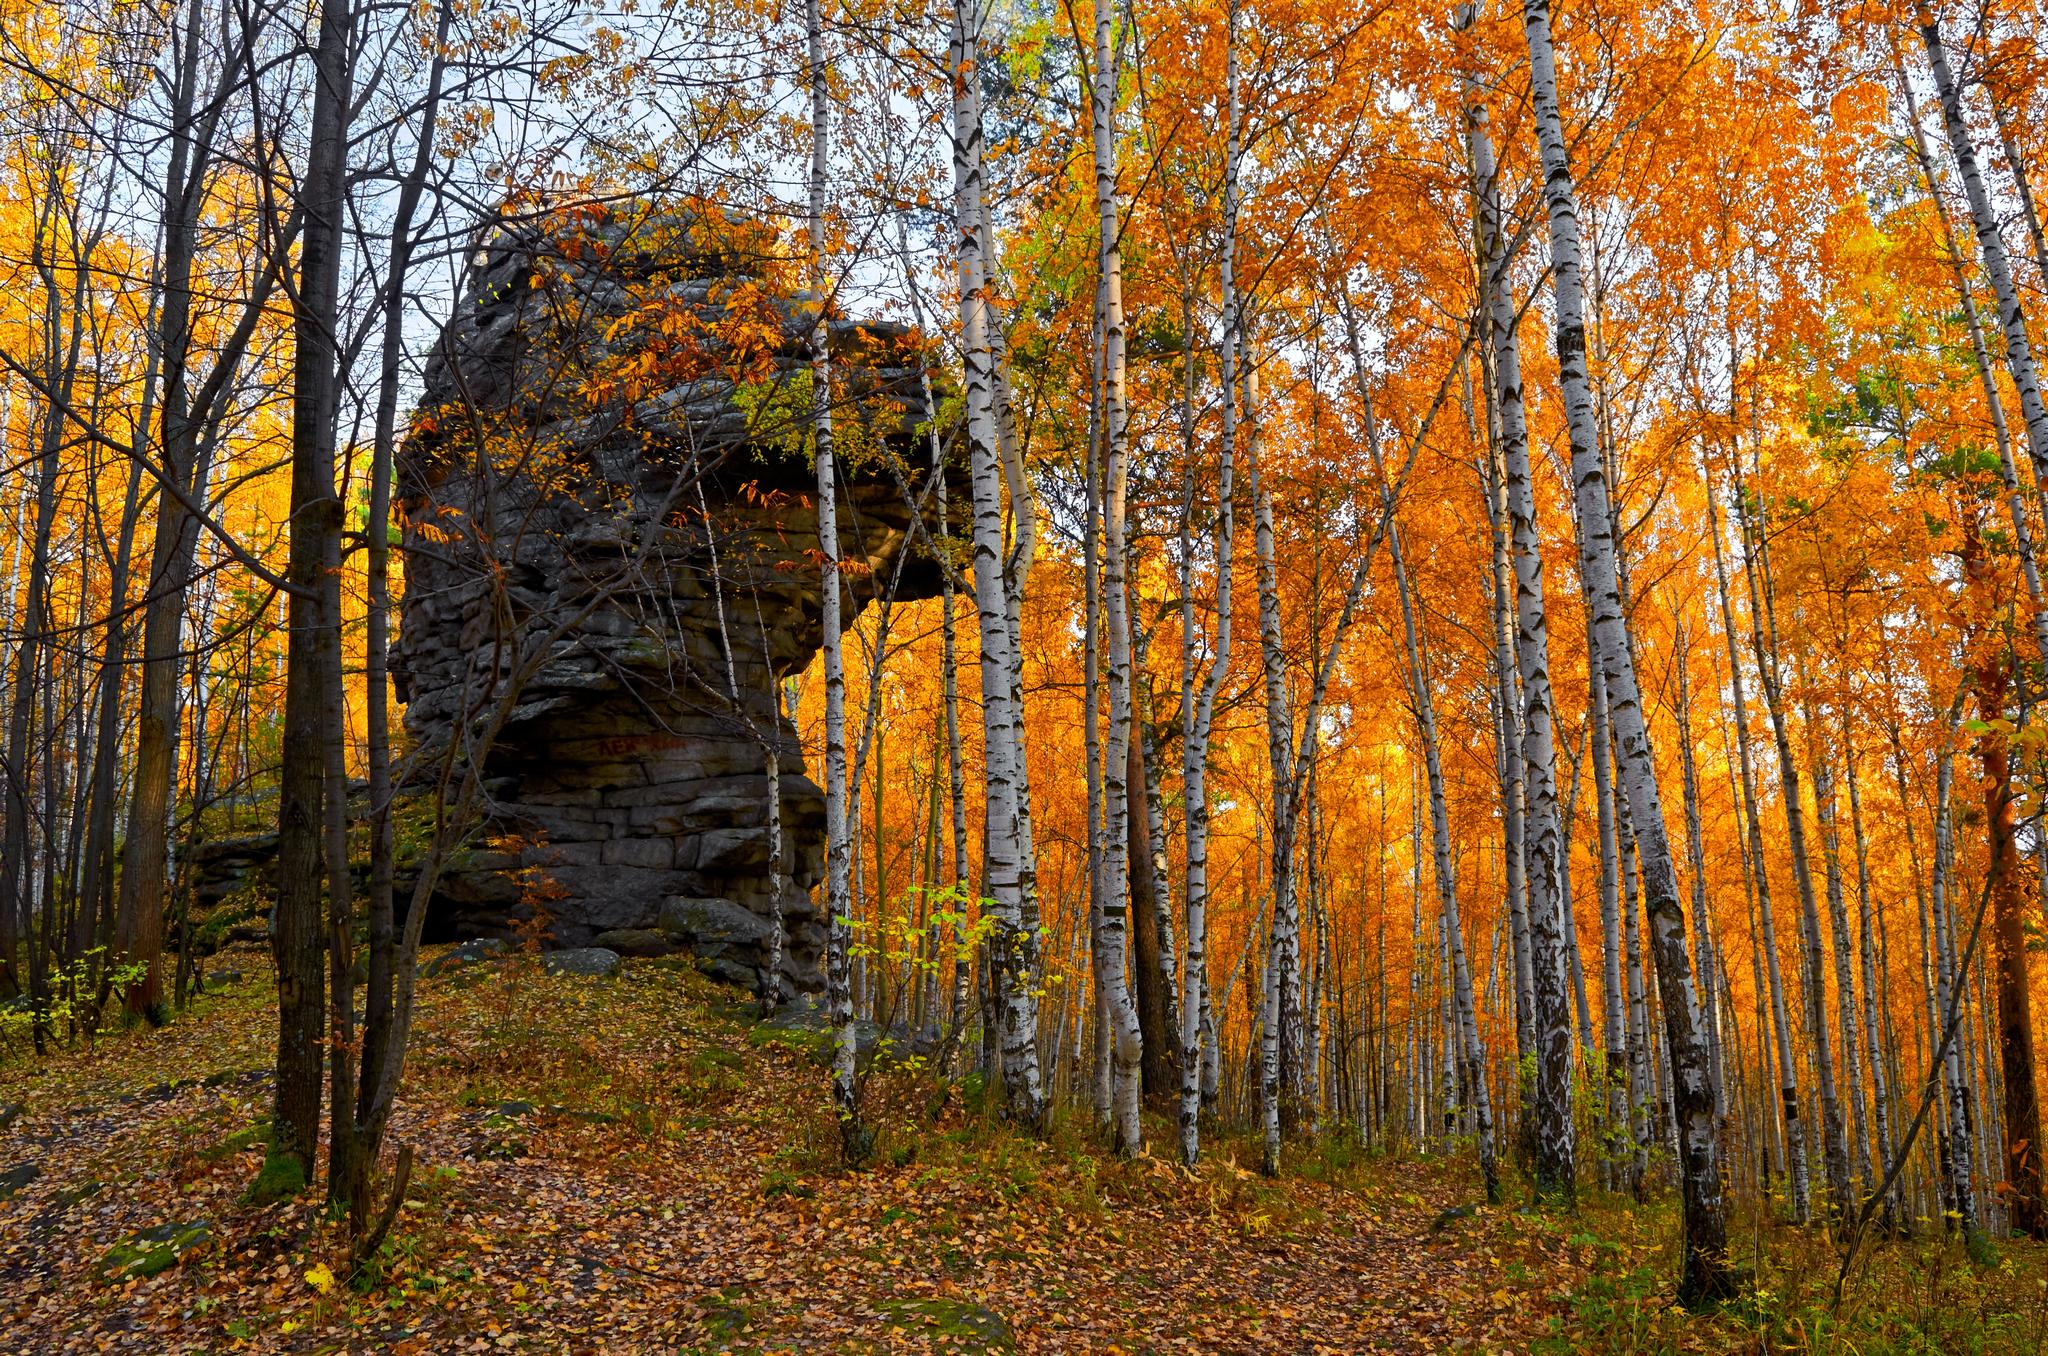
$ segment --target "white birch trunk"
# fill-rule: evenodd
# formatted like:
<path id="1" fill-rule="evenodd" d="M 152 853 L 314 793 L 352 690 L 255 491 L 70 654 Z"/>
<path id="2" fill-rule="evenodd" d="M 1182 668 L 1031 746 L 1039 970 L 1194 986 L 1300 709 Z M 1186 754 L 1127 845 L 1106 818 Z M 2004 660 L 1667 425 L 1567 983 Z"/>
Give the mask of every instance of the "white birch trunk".
<path id="1" fill-rule="evenodd" d="M 842 645 L 842 592 L 836 514 L 836 487 L 832 419 L 832 385 L 827 318 L 829 291 L 825 268 L 826 238 L 825 211 L 829 141 L 828 71 L 825 60 L 821 0 L 806 0 L 805 16 L 812 129 L 809 182 L 808 227 L 816 315 L 810 332 L 811 406 L 816 476 L 822 618 L 822 663 L 825 687 L 826 900 L 828 912 L 828 1002 L 833 1029 L 832 1090 L 846 1161 L 857 1164 L 865 1158 L 869 1139 L 860 1125 L 855 1061 L 856 1051 L 849 966 L 851 916 L 844 671 Z M 771 752 L 771 777 L 777 772 Z"/>
<path id="2" fill-rule="evenodd" d="M 1745 691 L 1712 484 L 1708 484 L 1706 497 L 1710 540 L 1714 554 L 1719 602 L 1730 666 L 1729 680 L 1747 831 L 1747 852 L 1759 918 L 1780 1092 L 1780 1111 L 1785 1142 L 1785 1169 L 1794 1221 L 1802 1225 L 1809 1221 L 1811 1209 L 1804 1126 L 1801 1114 L 1797 1066 L 1793 1055 L 1768 876 L 1765 866 L 1759 800 L 1750 746 Z"/>
<path id="3" fill-rule="evenodd" d="M 1197 641 L 1193 580 L 1192 499 L 1185 501 L 1181 535 L 1181 720 L 1183 740 L 1185 927 L 1187 953 L 1180 1007 L 1183 1053 L 1178 1108 L 1179 1145 L 1183 1164 L 1192 1168 L 1199 1158 L 1199 1112 L 1206 1088 L 1214 1088 L 1215 1042 L 1207 1033 L 1207 861 L 1210 812 L 1206 787 L 1209 736 L 1217 694 L 1228 670 L 1230 656 L 1235 527 L 1235 403 L 1227 394 L 1234 390 L 1238 316 L 1234 280 L 1239 116 L 1235 27 L 1235 0 L 1227 9 L 1226 58 L 1228 137 L 1224 193 L 1224 239 L 1220 270 L 1222 302 L 1220 437 L 1217 489 L 1216 624 L 1209 670 L 1196 689 Z M 1184 437 L 1191 451 L 1196 378 L 1191 324 L 1183 329 L 1188 339 L 1183 394 Z"/>
<path id="4" fill-rule="evenodd" d="M 1572 1040 L 1566 947 L 1559 897 L 1560 861 L 1564 848 L 1558 813 L 1553 704 L 1541 551 L 1529 457 L 1515 308 L 1508 278 L 1508 256 L 1486 110 L 1472 85 L 1466 89 L 1468 147 L 1478 188 L 1496 411 L 1515 579 L 1516 636 L 1513 647 L 1521 689 L 1521 710 L 1503 723 L 1521 734 L 1519 787 L 1525 799 L 1524 851 L 1532 1036 L 1537 1071 L 1531 1110 L 1537 1195 L 1570 1201 L 1576 1191 L 1576 1148 L 1571 1114 Z"/>
<path id="5" fill-rule="evenodd" d="M 1970 208 L 1984 268 L 1996 298 L 1999 327 L 2005 339 L 2005 361 L 2019 401 L 2030 454 L 2038 480 L 2048 485 L 2048 407 L 2044 402 L 2024 316 L 1996 214 L 1976 156 L 1961 99 L 1933 13 L 1924 3 L 1917 18 L 1942 106 L 1946 132 Z"/>
<path id="6" fill-rule="evenodd" d="M 1123 310 L 1120 223 L 1117 204 L 1114 111 L 1118 67 L 1112 6 L 1103 0 L 1098 9 L 1095 48 L 1094 129 L 1095 181 L 1099 231 L 1098 256 L 1103 296 L 1103 409 L 1105 570 L 1103 611 L 1107 635 L 1110 722 L 1106 754 L 1101 916 L 1096 972 L 1109 1022 L 1114 1067 L 1113 1124 L 1115 1149 L 1126 1156 L 1141 1152 L 1141 1033 L 1126 971 L 1130 890 L 1128 852 L 1133 794 L 1129 774 L 1133 720 L 1132 675 L 1126 531 L 1128 459 L 1126 390 L 1126 337 Z"/>
<path id="7" fill-rule="evenodd" d="M 1817 819 L 1822 845 L 1825 895 L 1829 921 L 1843 1059 L 1843 1077 L 1849 1100 L 1850 1169 L 1857 1189 L 1851 1203 L 1858 1209 L 1873 1177 L 1869 1153 L 1869 1126 L 1854 978 L 1854 950 L 1848 921 L 1837 812 L 1837 795 L 1832 764 L 1819 745 L 1817 733 L 1820 727 L 1809 703 L 1805 713 Z"/>
<path id="8" fill-rule="evenodd" d="M 1588 378 L 1577 206 L 1560 113 L 1548 0 L 1526 0 L 1523 17 L 1531 62 L 1531 96 L 1543 167 L 1549 221 L 1560 377 L 1569 424 L 1574 485 L 1579 507 L 1582 566 L 1597 606 L 1588 620 L 1606 683 L 1616 740 L 1616 765 L 1635 826 L 1673 1077 L 1673 1109 L 1679 1130 L 1685 1239 L 1679 1299 L 1690 1304 L 1717 1299 L 1727 1292 L 1726 1211 L 1720 1178 L 1719 1143 L 1700 1015 L 1645 717 L 1620 606 L 1608 490 L 1599 450 Z"/>
<path id="9" fill-rule="evenodd" d="M 1944 740 L 1937 767 L 1934 869 L 1930 894 L 1932 932 L 1934 1040 L 1939 1041 L 1942 1024 L 1956 1009 L 1958 984 L 1967 981 L 1956 973 L 1957 960 L 1952 940 L 1951 905 L 1954 864 L 1952 809 L 1953 740 Z M 1964 1239 L 1974 1239 L 1980 1229 L 1973 1177 L 1973 1131 L 1968 1073 L 1961 1039 L 1951 1039 L 1943 1052 L 1943 1070 L 1948 1128 L 1945 1165 L 1950 1205 Z"/>
<path id="10" fill-rule="evenodd" d="M 1879 983 L 1867 836 L 1865 832 L 1854 739 L 1846 707 L 1841 714 L 1845 771 L 1856 865 L 1859 930 L 1859 947 L 1864 1021 L 1862 1031 L 1871 1078 L 1872 1108 L 1879 1164 L 1890 1164 L 1895 1152 L 1886 1063 L 1882 1046 L 1882 1031 L 1879 1015 Z M 1889 1234 L 1898 1224 L 1899 1196 L 1896 1184 L 1883 1203 L 1882 1227 Z"/>
<path id="11" fill-rule="evenodd" d="M 1004 451 L 983 233 L 984 151 L 978 58 L 982 17 L 977 0 L 956 0 L 953 12 L 953 115 L 956 244 L 967 435 L 973 503 L 973 577 L 981 646 L 981 683 L 987 789 L 985 870 L 992 922 L 991 955 L 1006 1106 L 1011 1117 L 1035 1128 L 1043 1123 L 1045 1108 L 1036 1047 L 1037 991 L 1035 926 L 1027 925 L 1026 896 L 1034 887 L 1025 818 L 1020 713 L 1015 709 L 1017 660 L 1004 527 Z M 1018 505 L 1020 520 L 1029 517 L 1028 503 Z"/>
<path id="12" fill-rule="evenodd" d="M 1389 529 L 1389 549 L 1399 595 L 1408 659 L 1408 684 L 1424 752 L 1429 788 L 1433 852 L 1442 930 L 1448 946 L 1457 1056 L 1473 1110 L 1482 1177 L 1488 1204 L 1498 1204 L 1500 1196 L 1492 1109 L 1464 941 L 1452 855 L 1451 830 L 1442 769 L 1439 738 L 1431 691 L 1431 682 L 1415 618 L 1415 608 L 1397 526 Z"/>

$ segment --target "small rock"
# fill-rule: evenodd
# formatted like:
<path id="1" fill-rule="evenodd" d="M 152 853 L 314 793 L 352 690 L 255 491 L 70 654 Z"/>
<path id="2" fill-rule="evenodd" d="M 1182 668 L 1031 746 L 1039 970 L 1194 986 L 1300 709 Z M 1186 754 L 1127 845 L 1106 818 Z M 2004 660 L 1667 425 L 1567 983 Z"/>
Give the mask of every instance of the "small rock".
<path id="1" fill-rule="evenodd" d="M 511 949 L 510 944 L 502 938 L 484 937 L 462 942 L 441 955 L 419 965 L 416 972 L 420 978 L 431 978 L 451 969 L 506 955 Z"/>
<path id="2" fill-rule="evenodd" d="M 1430 1228 L 1432 1234 L 1438 1233 L 1455 1222 L 1476 1217 L 1478 1213 L 1477 1207 L 1467 1204 L 1458 1204 L 1444 1210 L 1435 1218 Z"/>
<path id="3" fill-rule="evenodd" d="M 219 989 L 239 982 L 244 978 L 243 971 L 231 969 L 215 969 L 206 974 L 206 988 Z"/>
<path id="4" fill-rule="evenodd" d="M 882 1306 L 882 1311 L 895 1323 L 907 1329 L 923 1328 L 939 1336 L 948 1349 L 966 1352 L 1007 1353 L 1015 1350 L 1015 1334 L 1008 1320 L 992 1309 L 963 1301 L 941 1298 L 890 1302 Z"/>
<path id="5" fill-rule="evenodd" d="M 0 1131 L 8 1128 L 23 1115 L 26 1109 L 25 1104 L 18 1102 L 0 1104 Z"/>
<path id="6" fill-rule="evenodd" d="M 95 1196 L 104 1189 L 105 1184 L 96 1179 L 87 1179 L 86 1181 L 58 1193 L 57 1200 L 60 1205 L 67 1209 Z"/>
<path id="7" fill-rule="evenodd" d="M 542 958 L 544 971 L 551 976 L 567 975 L 601 977 L 616 974 L 622 961 L 618 952 L 600 947 L 584 947 L 546 953 Z"/>
<path id="8" fill-rule="evenodd" d="M 806 995 L 782 1006 L 771 1016 L 761 1021 L 759 1025 L 766 1030 L 803 1033 L 813 1038 L 813 1048 L 820 1053 L 821 1062 L 828 1062 L 832 1053 L 833 1025 L 826 1009 Z M 857 1060 L 871 1061 L 882 1045 L 884 1030 L 879 1024 L 863 1019 L 853 1021 Z M 907 1033 L 900 1030 L 892 1037 L 892 1046 L 906 1050 L 910 1043 Z"/>
<path id="9" fill-rule="evenodd" d="M 752 992 L 757 989 L 759 982 L 759 972 L 752 967 L 741 962 L 724 958 L 698 958 L 696 965 L 699 972 L 714 980 L 733 985 Z"/>
<path id="10" fill-rule="evenodd" d="M 18 1165 L 0 1172 L 0 1203 L 8 1200 L 21 1189 L 36 1180 L 42 1174 L 39 1165 L 31 1162 Z"/>
<path id="11" fill-rule="evenodd" d="M 113 1280 L 154 1276 L 176 1264 L 187 1254 L 206 1244 L 211 1238 L 211 1221 L 201 1220 L 180 1224 L 165 1224 L 142 1230 L 115 1244 L 100 1261 L 98 1269 L 102 1279 Z"/>
<path id="12" fill-rule="evenodd" d="M 666 954 L 673 949 L 673 945 L 663 933 L 652 929 L 619 929 L 599 933 L 594 939 L 595 946 L 617 952 L 623 956 L 648 957 Z"/>

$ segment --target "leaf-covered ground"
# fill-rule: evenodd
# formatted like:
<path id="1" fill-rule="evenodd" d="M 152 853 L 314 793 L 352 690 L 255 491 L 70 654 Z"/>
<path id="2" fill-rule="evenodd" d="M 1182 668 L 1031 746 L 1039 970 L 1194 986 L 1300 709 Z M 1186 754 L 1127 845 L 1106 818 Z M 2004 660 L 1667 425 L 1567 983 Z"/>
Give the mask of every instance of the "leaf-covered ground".
<path id="1" fill-rule="evenodd" d="M 1474 1203 L 1470 1166 L 1363 1160 L 1340 1139 L 1296 1155 L 1283 1181 L 1267 1183 L 1232 1160 L 1251 1151 L 1225 1140 L 1192 1176 L 1159 1158 L 1111 1159 L 1084 1123 L 1058 1125 L 1045 1143 L 1014 1134 L 978 1107 L 972 1084 L 943 1085 L 919 1070 L 877 1074 L 868 1090 L 881 1161 L 859 1174 L 841 1171 L 811 1035 L 756 1026 L 731 996 L 676 962 L 638 961 L 616 979 L 547 978 L 525 957 L 456 969 L 422 984 L 421 1026 L 394 1140 L 414 1147 L 419 1165 L 392 1240 L 368 1272 L 347 1276 L 341 1235 L 314 1200 L 260 1208 L 240 1201 L 261 1160 L 274 1015 L 265 959 L 255 950 L 231 959 L 248 976 L 202 999 L 167 1030 L 125 1032 L 43 1060 L 11 1052 L 0 1072 L 0 1352 L 1190 1352 L 1880 1350 L 2040 1351 L 2048 1336 L 2042 1250 L 2007 1244 L 1995 1268 L 1975 1270 L 1938 1237 L 1877 1251 L 1839 1312 L 1823 1307 L 1834 1256 L 1825 1237 L 1773 1228 L 1753 1235 L 1761 1282 L 1751 1299 L 1707 1320 L 1671 1308 L 1671 1208 L 1591 1200 L 1577 1217 L 1447 1209 Z"/>
<path id="2" fill-rule="evenodd" d="M 1155 1158 L 1122 1163 L 1100 1153 L 1085 1128 L 1059 1127 L 1046 1144 L 1015 1135 L 974 1106 L 973 1090 L 908 1072 L 871 1080 L 882 1163 L 858 1174 L 840 1171 L 809 1034 L 756 1028 L 726 993 L 679 965 L 637 961 L 616 979 L 545 978 L 523 957 L 423 980 L 421 1028 L 394 1140 L 414 1145 L 419 1165 L 393 1240 L 371 1273 L 347 1277 L 339 1234 L 313 1201 L 258 1209 L 239 1200 L 260 1162 L 274 1016 L 263 960 L 252 951 L 233 960 L 247 974 L 164 1030 L 118 1033 L 85 1050 L 0 1064 L 0 1101 L 25 1108 L 0 1133 L 0 1173 L 36 1170 L 0 1207 L 0 1351 L 974 1351 L 1169 1352 L 1521 1349 L 1563 1295 L 1575 1254 L 1556 1231 L 1522 1227 L 1505 1211 L 1431 1228 L 1442 1210 L 1469 1197 L 1460 1176 L 1411 1165 L 1364 1168 L 1325 1151 L 1276 1186 L 1219 1159 L 1192 1177 Z"/>

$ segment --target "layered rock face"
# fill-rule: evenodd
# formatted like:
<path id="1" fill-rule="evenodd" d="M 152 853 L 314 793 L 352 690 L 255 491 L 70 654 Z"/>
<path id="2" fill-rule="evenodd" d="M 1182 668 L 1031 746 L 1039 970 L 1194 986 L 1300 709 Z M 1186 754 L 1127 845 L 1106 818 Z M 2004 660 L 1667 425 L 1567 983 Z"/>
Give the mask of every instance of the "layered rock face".
<path id="1" fill-rule="evenodd" d="M 414 781 L 481 756 L 487 796 L 484 834 L 441 883 L 437 932 L 494 933 L 542 908 L 559 943 L 691 944 L 721 976 L 751 985 L 764 963 L 772 898 L 767 752 L 780 762 L 785 992 L 820 989 L 824 922 L 808 895 L 823 873 L 824 798 L 804 771 L 793 727 L 777 698 L 822 643 L 808 360 L 809 303 L 780 284 L 776 243 L 753 225 L 638 206 L 576 210 L 538 225 L 494 228 L 475 253 L 466 292 L 426 371 L 424 397 L 398 465 L 406 583 L 393 669 L 414 743 Z M 901 328 L 832 321 L 836 417 L 845 469 L 838 501 L 846 619 L 884 589 L 908 599 L 938 592 L 937 564 L 915 542 L 914 513 L 937 525 L 917 351 Z"/>

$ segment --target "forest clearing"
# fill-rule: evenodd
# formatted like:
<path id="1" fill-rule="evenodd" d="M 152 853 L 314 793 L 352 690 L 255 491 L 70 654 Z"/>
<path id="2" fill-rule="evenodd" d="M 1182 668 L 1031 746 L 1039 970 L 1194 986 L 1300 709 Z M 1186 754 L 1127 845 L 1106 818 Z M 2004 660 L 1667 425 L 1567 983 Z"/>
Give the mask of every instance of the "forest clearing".
<path id="1" fill-rule="evenodd" d="M 1848 1344 L 1857 1349 L 2036 1351 L 2048 1330 L 2039 1245 L 2020 1246 L 1988 1273 L 1939 1238 L 1859 1267 L 1841 1311 L 1830 1312 L 1835 1253 L 1767 1228 L 1768 1300 L 1698 1323 L 1672 1309 L 1670 1212 L 1604 1202 L 1577 1219 L 1482 1205 L 1468 1159 L 1380 1160 L 1349 1138 L 1292 1152 L 1278 1181 L 1258 1174 L 1258 1144 L 1239 1136 L 1195 1172 L 1108 1154 L 1084 1124 L 1062 1124 L 1041 1140 L 1005 1128 L 972 1082 L 944 1090 L 908 1058 L 873 1075 L 880 1162 L 860 1174 L 840 1168 L 831 1116 L 816 1094 L 829 1038 L 802 1025 L 769 1025 L 686 963 L 639 961 L 617 978 L 548 977 L 518 954 L 425 980 L 417 1079 L 398 1131 L 421 1158 L 390 1249 L 352 1283 L 340 1274 L 346 1233 L 310 1201 L 264 1208 L 241 1199 L 262 1157 L 271 996 L 254 949 L 225 957 L 249 972 L 196 1001 L 177 1027 L 118 1036 L 40 1071 L 0 1140 L 0 1162 L 43 1169 L 0 1206 L 0 1322 L 32 1351 L 1102 1352 L 1731 1351 Z M 206 1229 L 159 1272 L 138 1233 Z"/>
<path id="2" fill-rule="evenodd" d="M 0 1350 L 2035 1352 L 2048 1346 L 2048 1218 L 2036 1052 L 2048 954 L 2048 410 L 2039 355 L 2048 338 L 2048 15 L 2037 2 L 1093 0 L 0 0 Z"/>

